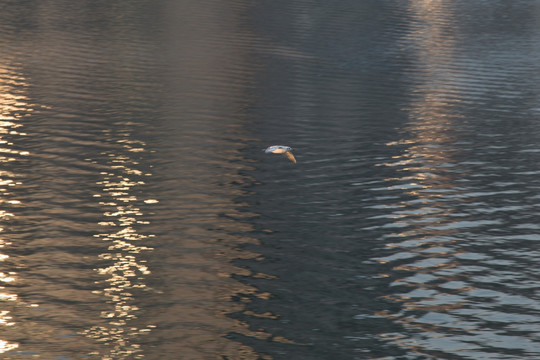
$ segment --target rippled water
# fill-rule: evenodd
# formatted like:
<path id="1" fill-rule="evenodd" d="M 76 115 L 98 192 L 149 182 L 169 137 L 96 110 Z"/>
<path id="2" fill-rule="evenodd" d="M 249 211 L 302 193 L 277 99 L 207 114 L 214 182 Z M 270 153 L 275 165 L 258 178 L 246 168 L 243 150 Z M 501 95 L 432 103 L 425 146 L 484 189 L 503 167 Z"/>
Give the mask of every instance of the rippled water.
<path id="1" fill-rule="evenodd" d="M 186 1 L 74 2 L 4 1 L 0 6 L 0 351 L 2 359 L 416 359 L 536 359 L 540 357 L 540 301 L 538 267 L 540 232 L 540 4 L 536 1 L 345 1 L 341 2 L 287 1 Z M 298 164 L 260 150 L 272 144 L 293 145 Z"/>

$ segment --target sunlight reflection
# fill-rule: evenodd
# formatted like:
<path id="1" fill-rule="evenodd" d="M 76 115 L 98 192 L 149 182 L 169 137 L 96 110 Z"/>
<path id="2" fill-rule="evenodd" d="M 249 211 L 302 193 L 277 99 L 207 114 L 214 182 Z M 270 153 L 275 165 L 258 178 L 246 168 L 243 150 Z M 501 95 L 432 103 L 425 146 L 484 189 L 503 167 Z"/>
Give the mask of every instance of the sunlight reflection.
<path id="1" fill-rule="evenodd" d="M 122 359 L 133 356 L 137 358 L 142 357 L 140 345 L 136 343 L 136 338 L 151 331 L 156 325 L 148 325 L 144 327 L 138 327 L 130 322 L 137 318 L 137 313 L 140 309 L 134 304 L 139 290 L 146 288 L 145 277 L 150 274 L 149 268 L 139 256 L 143 252 L 153 250 L 144 243 L 155 235 L 143 233 L 138 229 L 149 223 L 141 218 L 145 215 L 140 204 L 156 204 L 158 200 L 138 199 L 138 188 L 145 185 L 144 178 L 152 174 L 144 174 L 136 168 L 139 162 L 125 154 L 132 152 L 142 152 L 145 146 L 144 142 L 130 139 L 129 130 L 122 130 L 119 135 L 120 139 L 115 139 L 110 132 L 106 132 L 106 140 L 120 145 L 119 150 L 101 153 L 110 169 L 101 173 L 102 180 L 97 183 L 102 188 L 102 193 L 93 196 L 100 200 L 99 205 L 104 209 L 103 216 L 108 219 L 98 223 L 109 230 L 94 236 L 108 243 L 107 251 L 99 256 L 105 265 L 95 270 L 106 278 L 103 289 L 95 292 L 103 295 L 112 306 L 110 310 L 101 312 L 101 317 L 109 322 L 107 326 L 95 326 L 82 333 L 87 336 L 111 346 L 110 354 L 101 354 L 103 359 Z"/>
<path id="2" fill-rule="evenodd" d="M 459 101 L 453 73 L 452 53 L 454 44 L 451 31 L 447 31 L 448 22 L 453 16 L 451 4 L 435 1 L 419 1 L 410 4 L 410 11 L 418 20 L 406 40 L 417 48 L 419 68 L 416 73 L 417 85 L 413 90 L 416 100 L 405 109 L 409 114 L 409 123 L 405 130 L 408 138 L 390 142 L 386 145 L 403 149 L 400 155 L 395 156 L 383 166 L 393 167 L 400 176 L 386 179 L 389 191 L 402 190 L 406 199 L 394 205 L 391 216 L 393 223 L 400 231 L 386 236 L 386 246 L 393 254 L 376 260 L 383 264 L 390 265 L 392 272 L 385 276 L 395 278 L 391 285 L 407 291 L 385 298 L 402 305 L 402 311 L 397 314 L 382 312 L 378 314 L 400 323 L 411 331 L 440 332 L 441 326 L 452 332 L 452 317 L 447 312 L 465 306 L 467 301 L 459 294 L 468 288 L 445 288 L 445 284 L 457 280 L 452 271 L 461 264 L 455 260 L 457 253 L 453 245 L 457 240 L 453 235 L 459 230 L 451 225 L 458 223 L 459 217 L 455 210 L 446 206 L 445 198 L 459 194 L 461 190 L 456 181 L 453 156 L 458 151 L 454 146 L 458 136 L 454 130 L 456 122 L 462 120 L 454 108 Z M 449 319 L 447 323 L 430 324 L 420 320 L 421 313 L 442 313 Z M 400 345 L 421 353 L 426 351 L 412 341 L 398 336 L 393 340 Z"/>
<path id="3" fill-rule="evenodd" d="M 14 147 L 14 141 L 19 137 L 27 134 L 20 130 L 23 126 L 22 121 L 34 111 L 34 107 L 23 92 L 28 85 L 24 76 L 13 70 L 9 62 L 0 64 L 0 164 L 17 161 L 24 157 L 30 155 L 28 151 L 19 150 Z M 21 184 L 16 175 L 2 167 L 0 171 L 0 221 L 11 221 L 15 216 L 15 209 L 21 205 L 21 201 L 13 198 L 14 194 L 14 188 Z M 1 310 L 0 315 L 0 328 L 13 326 L 17 323 L 9 310 Z M 17 273 L 5 270 L 0 272 L 0 283 L 14 285 L 17 281 Z M 5 286 L 0 286 L 0 302 L 15 302 L 19 299 L 17 294 L 7 291 Z M 19 344 L 5 339 L 0 339 L 0 354 L 19 348 Z M 3 264 L 9 259 L 9 255 L 0 252 L 0 270 Z M 0 237 L 0 251 L 12 243 Z M 5 229 L 0 226 L 0 236 Z"/>

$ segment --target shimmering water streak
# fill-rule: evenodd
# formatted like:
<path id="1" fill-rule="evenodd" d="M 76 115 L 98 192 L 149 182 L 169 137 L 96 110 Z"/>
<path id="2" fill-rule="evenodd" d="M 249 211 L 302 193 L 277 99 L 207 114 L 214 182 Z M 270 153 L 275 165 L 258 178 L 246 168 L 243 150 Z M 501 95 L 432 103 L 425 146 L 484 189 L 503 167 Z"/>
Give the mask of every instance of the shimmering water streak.
<path id="1" fill-rule="evenodd" d="M 13 244 L 3 233 L 10 223 L 17 215 L 17 209 L 24 205 L 19 198 L 18 188 L 22 183 L 23 174 L 16 172 L 14 165 L 30 155 L 28 151 L 21 148 L 17 143 L 20 138 L 26 135 L 23 130 L 24 122 L 29 120 L 36 107 L 28 101 L 25 91 L 28 85 L 27 81 L 16 65 L 6 58 L 0 58 L 0 302 L 5 303 L 18 302 L 21 307 L 35 307 L 35 304 L 27 304 L 20 301 L 16 292 L 9 288 L 18 284 L 18 275 L 11 265 L 10 257 L 6 251 Z M 4 307 L 0 312 L 0 323 L 1 333 L 4 334 L 20 320 Z M 7 338 L 0 338 L 0 354 L 19 347 L 18 343 Z"/>
<path id="2" fill-rule="evenodd" d="M 497 162 L 497 153 L 503 154 L 515 145 L 504 141 L 504 134 L 488 128 L 480 130 L 493 135 L 493 141 L 489 144 L 469 125 L 462 109 L 470 104 L 479 104 L 489 97 L 482 89 L 497 89 L 503 85 L 489 68 L 494 62 L 486 60 L 487 66 L 471 67 L 464 62 L 462 50 L 455 47 L 458 41 L 447 28 L 451 24 L 460 23 L 453 16 L 452 4 L 420 2 L 410 5 L 416 21 L 405 41 L 418 49 L 418 70 L 410 74 L 417 79 L 413 92 L 416 98 L 405 110 L 409 113 L 409 124 L 402 129 L 407 137 L 387 144 L 402 151 L 392 159 L 380 165 L 395 169 L 396 177 L 386 178 L 390 194 L 403 193 L 394 204 L 386 204 L 388 224 L 383 225 L 391 231 L 383 238 L 392 255 L 377 259 L 385 266 L 391 266 L 392 270 L 384 275 L 393 279 L 395 294 L 384 297 L 401 305 L 400 313 L 382 312 L 377 314 L 403 324 L 408 333 L 381 334 L 414 353 L 443 358 L 454 356 L 467 359 L 492 358 L 483 351 L 499 351 L 501 359 L 523 359 L 539 355 L 537 325 L 540 321 L 538 299 L 528 288 L 534 275 L 529 266 L 538 255 L 534 242 L 540 239 L 526 214 L 539 213 L 534 203 L 514 200 L 526 193 L 538 198 L 538 190 L 528 185 L 524 176 L 516 176 L 513 181 L 497 181 L 502 174 L 519 173 L 519 164 L 509 164 L 503 159 Z M 469 80 L 474 85 L 474 75 L 478 76 L 477 86 L 462 86 Z M 508 69 L 501 73 L 503 77 L 520 69 Z M 530 170 L 535 174 L 539 166 L 535 164 Z M 483 159 L 485 154 L 492 154 L 490 158 Z M 510 92 L 500 89 L 502 95 Z M 499 111 L 505 111 L 501 103 Z M 483 179 L 483 185 L 475 179 Z"/>
<path id="3" fill-rule="evenodd" d="M 136 293 L 140 294 L 147 290 L 146 278 L 151 272 L 145 259 L 140 259 L 141 253 L 153 250 L 148 244 L 155 235 L 145 233 L 144 229 L 148 222 L 145 218 L 143 208 L 159 202 L 155 199 L 143 198 L 144 190 L 137 188 L 144 187 L 146 178 L 152 174 L 139 169 L 140 158 L 146 150 L 146 143 L 133 137 L 132 132 L 133 124 L 127 122 L 118 124 L 114 127 L 103 131 L 103 141 L 111 144 L 114 150 L 102 152 L 99 159 L 88 159 L 93 163 L 106 168 L 100 174 L 102 178 L 97 184 L 103 189 L 100 193 L 94 194 L 94 198 L 99 201 L 99 206 L 106 210 L 103 214 L 103 220 L 99 223 L 106 231 L 94 236 L 108 244 L 107 251 L 99 256 L 103 265 L 95 270 L 106 279 L 102 281 L 102 290 L 95 290 L 94 293 L 105 297 L 111 309 L 102 311 L 101 317 L 107 321 L 107 326 L 95 326 L 80 333 L 110 346 L 107 354 L 93 353 L 104 358 L 120 359 L 134 356 L 138 358 L 141 350 L 136 338 L 147 333 L 156 326 L 152 323 L 140 328 L 132 323 L 140 309 L 136 304 Z"/>

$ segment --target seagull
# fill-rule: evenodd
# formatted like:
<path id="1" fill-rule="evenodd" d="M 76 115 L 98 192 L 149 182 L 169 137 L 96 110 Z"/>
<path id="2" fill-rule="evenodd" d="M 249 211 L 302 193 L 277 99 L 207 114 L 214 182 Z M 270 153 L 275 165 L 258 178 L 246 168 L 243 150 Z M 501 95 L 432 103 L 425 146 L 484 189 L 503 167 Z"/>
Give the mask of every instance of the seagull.
<path id="1" fill-rule="evenodd" d="M 296 163 L 296 160 L 292 152 L 293 149 L 291 147 L 282 145 L 272 145 L 274 146 L 270 146 L 264 150 L 266 154 L 271 153 L 277 154 L 281 154 L 285 155 L 288 159 L 294 163 Z"/>

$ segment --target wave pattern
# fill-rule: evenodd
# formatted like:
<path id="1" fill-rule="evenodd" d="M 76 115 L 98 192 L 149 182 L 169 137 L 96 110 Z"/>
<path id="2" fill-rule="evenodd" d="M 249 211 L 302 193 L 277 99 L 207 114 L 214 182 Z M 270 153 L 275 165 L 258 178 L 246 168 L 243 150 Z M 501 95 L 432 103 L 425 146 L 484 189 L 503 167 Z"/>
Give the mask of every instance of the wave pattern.
<path id="1" fill-rule="evenodd" d="M 9 331 L 15 324 L 15 318 L 19 312 L 14 309 L 14 303 L 20 308 L 30 309 L 35 308 L 35 304 L 27 303 L 20 300 L 14 288 L 20 285 L 21 279 L 10 250 L 14 245 L 14 239 L 8 235 L 12 232 L 21 231 L 21 227 L 13 224 L 19 210 L 24 204 L 22 200 L 20 187 L 23 183 L 24 175 L 17 171 L 17 165 L 25 162 L 30 153 L 19 144 L 20 139 L 27 135 L 23 129 L 24 123 L 32 114 L 36 106 L 31 103 L 26 93 L 27 81 L 19 71 L 18 66 L 7 59 L 0 67 L 0 207 L 0 251 L 0 262 L 1 266 L 0 277 L 0 301 L 9 305 L 0 310 L 0 326 L 2 332 Z M 0 339 L 0 354 L 19 348 L 19 343 L 11 339 Z"/>
<path id="2" fill-rule="evenodd" d="M 538 245 L 540 141 L 538 8 L 534 2 L 355 1 L 319 2 L 308 0 L 263 2 L 145 0 L 132 2 L 6 2 L 0 6 L 0 320 L 0 352 L 5 359 L 179 359 L 412 359 L 535 359 L 539 358 Z M 260 151 L 273 143 L 294 146 L 297 165 Z"/>
<path id="3" fill-rule="evenodd" d="M 538 173 L 538 119 L 534 91 L 540 53 L 534 49 L 533 28 L 514 24 L 511 19 L 521 19 L 530 25 L 532 8 L 513 6 L 506 9 L 471 3 L 421 1 L 390 9 L 381 4 L 340 13 L 334 6 L 326 15 L 306 6 L 290 17 L 295 30 L 295 44 L 315 61 L 289 61 L 291 69 L 287 77 L 275 78 L 265 86 L 283 89 L 278 101 L 261 106 L 269 115 L 279 113 L 283 121 L 262 121 L 254 127 L 265 143 L 282 142 L 296 147 L 297 167 L 275 162 L 261 164 L 255 177 L 262 183 L 255 196 L 264 255 L 271 259 L 267 264 L 249 264 L 281 279 L 280 285 L 266 285 L 282 301 L 274 301 L 282 321 L 288 323 L 287 328 L 260 321 L 305 347 L 283 347 L 269 352 L 277 358 L 466 359 L 533 359 L 539 356 L 537 326 L 539 319 L 538 294 L 534 291 L 537 248 L 538 187 L 534 178 Z M 377 30 L 377 44 L 370 42 L 369 35 L 356 33 L 361 25 L 339 27 L 360 22 Z M 488 18 L 482 17 L 488 7 L 491 12 Z"/>
<path id="4" fill-rule="evenodd" d="M 4 263 L 6 290 L 0 345 L 10 358 L 177 359 L 179 352 L 190 358 L 214 358 L 219 354 L 232 358 L 264 358 L 235 338 L 244 336 L 270 338 L 271 334 L 252 328 L 238 317 L 273 316 L 251 311 L 243 315 L 244 305 L 252 297 L 264 299 L 270 295 L 236 279 L 239 274 L 264 278 L 263 272 L 254 274 L 232 263 L 237 259 L 256 258 L 258 253 L 241 250 L 241 244 L 258 242 L 247 234 L 252 228 L 246 220 L 257 215 L 239 210 L 234 198 L 246 192 L 241 188 L 252 181 L 240 172 L 248 168 L 241 151 L 250 137 L 243 128 L 246 89 L 253 85 L 252 72 L 244 63 L 243 54 L 235 50 L 251 43 L 250 37 L 241 35 L 226 18 L 234 19 L 244 5 L 227 3 L 213 8 L 168 2 L 152 3 L 142 1 L 125 7 L 103 4 L 88 4 L 82 7 L 43 5 L 37 13 L 22 4 L 6 4 L 1 14 L 18 13 L 20 22 L 3 16 L 1 46 L 19 63 L 16 67 L 2 60 L 3 110 L 5 153 L 5 221 L 16 224 L 6 231 Z M 198 30 L 205 28 L 214 36 L 211 40 Z M 193 22 L 177 22 L 178 14 Z M 23 124 L 29 136 L 19 130 Z"/>

